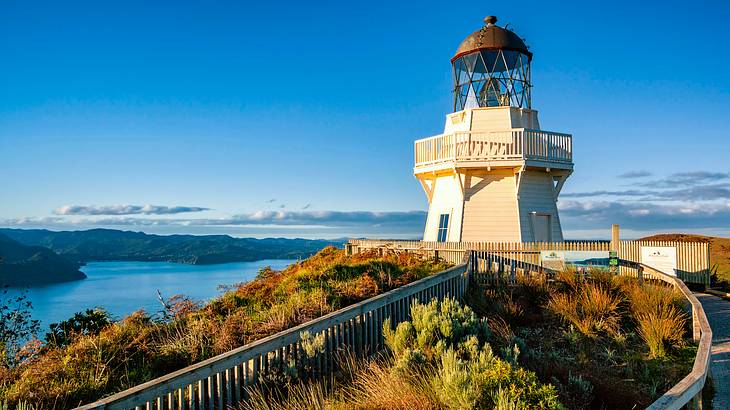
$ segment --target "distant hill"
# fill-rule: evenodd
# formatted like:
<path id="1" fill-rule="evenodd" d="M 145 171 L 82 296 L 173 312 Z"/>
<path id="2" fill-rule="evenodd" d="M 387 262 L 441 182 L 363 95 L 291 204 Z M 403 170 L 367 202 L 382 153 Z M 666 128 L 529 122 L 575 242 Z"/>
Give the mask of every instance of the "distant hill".
<path id="1" fill-rule="evenodd" d="M 77 280 L 86 278 L 85 274 L 79 271 L 79 265 L 61 256 L 46 248 L 38 246 L 26 246 L 0 233 L 0 285 L 19 286 L 28 286 Z"/>
<path id="2" fill-rule="evenodd" d="M 248 238 L 235 238 L 225 235 L 209 235 L 205 236 L 187 235 L 155 235 L 136 232 L 105 229 L 96 229 L 81 231 L 52 231 L 40 229 L 27 230 L 17 229 L 0 229 L 0 233 L 26 245 L 46 247 L 74 262 L 83 263 L 94 261 L 160 261 L 193 264 L 208 264 L 251 261 L 265 259 L 286 259 L 305 258 L 330 245 L 340 246 L 345 241 L 337 241 L 273 238 L 260 239 Z"/>
<path id="3" fill-rule="evenodd" d="M 671 241 L 679 241 L 683 242 L 694 241 L 698 241 L 710 244 L 710 267 L 716 266 L 718 278 L 730 283 L 730 238 L 714 237 L 690 234 L 676 234 L 660 234 L 642 238 L 642 240 Z"/>

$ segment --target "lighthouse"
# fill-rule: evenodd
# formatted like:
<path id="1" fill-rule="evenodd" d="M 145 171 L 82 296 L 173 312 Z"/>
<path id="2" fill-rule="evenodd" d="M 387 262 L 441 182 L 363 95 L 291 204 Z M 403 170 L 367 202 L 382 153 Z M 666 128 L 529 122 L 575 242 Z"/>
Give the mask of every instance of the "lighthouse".
<path id="1" fill-rule="evenodd" d="M 556 203 L 563 185 L 572 172 L 572 135 L 542 130 L 531 100 L 531 66 L 533 54 L 515 32 L 497 25 L 497 17 L 488 16 L 483 27 L 471 34 L 461 43 L 451 61 L 453 73 L 453 111 L 447 114 L 443 134 L 418 140 L 414 142 L 415 155 L 414 174 L 424 189 L 429 205 L 423 240 L 428 241 L 451 242 L 484 241 L 517 242 L 543 242 L 564 240 Z"/>

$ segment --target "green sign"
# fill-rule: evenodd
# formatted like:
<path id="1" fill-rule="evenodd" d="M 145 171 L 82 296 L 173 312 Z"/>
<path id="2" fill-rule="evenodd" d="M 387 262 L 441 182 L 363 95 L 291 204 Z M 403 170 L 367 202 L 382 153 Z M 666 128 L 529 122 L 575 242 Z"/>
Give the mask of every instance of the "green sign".
<path id="1" fill-rule="evenodd" d="M 618 256 L 616 251 L 609 251 L 609 265 L 612 269 L 613 270 L 618 267 Z"/>

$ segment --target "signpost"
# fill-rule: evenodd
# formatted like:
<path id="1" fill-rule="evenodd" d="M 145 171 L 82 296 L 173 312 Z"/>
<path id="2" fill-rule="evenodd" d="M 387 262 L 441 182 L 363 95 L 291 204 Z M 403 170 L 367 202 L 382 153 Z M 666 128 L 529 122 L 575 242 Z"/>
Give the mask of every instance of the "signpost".
<path id="1" fill-rule="evenodd" d="M 641 249 L 641 263 L 649 266 L 671 276 L 677 276 L 676 272 L 677 266 L 676 247 L 664 247 L 642 246 Z"/>
<path id="2" fill-rule="evenodd" d="M 569 265 L 574 266 L 578 272 L 584 272 L 591 267 L 605 267 L 610 266 L 610 262 L 609 253 L 604 251 L 569 251 L 549 250 L 540 252 L 540 258 L 541 266 L 549 269 L 558 270 L 564 270 Z M 616 266 L 618 266 L 618 262 L 616 258 Z"/>
<path id="3" fill-rule="evenodd" d="M 548 251 L 540 251 L 540 263 L 542 267 L 554 270 L 565 270 L 565 251 L 555 251 L 552 250 Z"/>
<path id="4" fill-rule="evenodd" d="M 618 252 L 616 251 L 609 251 L 609 268 L 611 272 L 611 273 L 616 274 L 618 271 L 619 262 L 618 261 Z"/>

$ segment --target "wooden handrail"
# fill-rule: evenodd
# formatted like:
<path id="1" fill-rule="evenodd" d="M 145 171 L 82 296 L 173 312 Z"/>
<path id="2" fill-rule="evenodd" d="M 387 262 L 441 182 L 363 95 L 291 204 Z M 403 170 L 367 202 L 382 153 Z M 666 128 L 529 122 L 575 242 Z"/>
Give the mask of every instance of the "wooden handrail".
<path id="1" fill-rule="evenodd" d="M 701 401 L 702 391 L 710 371 L 710 363 L 712 339 L 712 330 L 703 308 L 699 301 L 683 282 L 676 277 L 668 275 L 647 265 L 639 263 L 645 272 L 649 272 L 656 278 L 672 285 L 679 290 L 691 305 L 692 311 L 693 339 L 698 342 L 698 349 L 692 370 L 688 375 L 666 392 L 647 408 L 654 410 L 664 409 L 669 410 L 679 410 L 694 400 Z"/>

